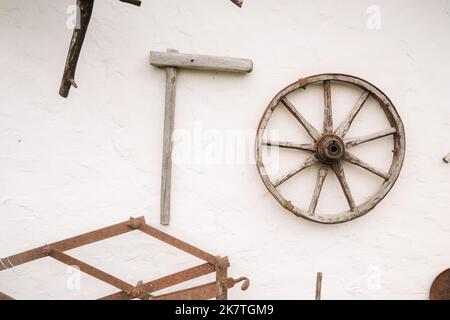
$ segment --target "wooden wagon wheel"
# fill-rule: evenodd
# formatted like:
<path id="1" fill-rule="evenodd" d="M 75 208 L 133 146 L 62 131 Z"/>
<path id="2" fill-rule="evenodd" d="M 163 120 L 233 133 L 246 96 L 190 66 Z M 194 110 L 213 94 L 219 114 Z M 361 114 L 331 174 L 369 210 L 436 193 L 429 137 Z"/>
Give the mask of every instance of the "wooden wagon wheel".
<path id="1" fill-rule="evenodd" d="M 257 166 L 259 172 L 265 185 L 270 192 L 282 206 L 296 215 L 316 222 L 330 224 L 345 222 L 359 217 L 365 214 L 377 205 L 391 189 L 398 177 L 403 163 L 405 152 L 405 136 L 403 124 L 393 104 L 383 92 L 373 85 L 362 79 L 352 76 L 341 74 L 322 74 L 300 79 L 278 93 L 268 106 L 263 115 L 258 128 L 255 147 Z M 284 106 L 307 132 L 314 142 L 301 144 L 290 142 L 272 141 L 264 139 L 264 134 L 268 123 L 274 111 L 279 106 Z M 316 83 L 323 83 L 324 97 L 324 117 L 322 134 L 308 122 L 288 98 L 290 93 Z M 315 187 L 309 207 L 305 210 L 297 207 L 288 200 L 279 192 L 278 187 L 290 178 L 313 165 L 318 165 L 319 169 Z M 301 150 L 312 153 L 306 160 L 293 170 L 273 181 L 268 176 L 263 160 L 262 152 L 264 147 L 275 147 Z M 390 128 L 364 136 L 353 138 L 347 138 L 346 135 L 355 117 L 359 112 L 369 97 L 373 97 L 384 112 L 390 124 Z M 350 152 L 352 147 L 391 135 L 394 139 L 393 158 L 389 172 L 384 172 L 361 160 Z M 342 161 L 356 165 L 382 178 L 384 181 L 376 193 L 369 197 L 364 203 L 357 205 L 354 200 L 343 169 Z M 316 214 L 316 208 L 324 182 L 329 171 L 333 171 L 337 177 L 349 206 L 350 210 L 341 213 L 325 214 Z M 333 82 L 344 83 L 360 88 L 363 92 L 353 108 L 340 125 L 333 127 L 331 90 Z"/>

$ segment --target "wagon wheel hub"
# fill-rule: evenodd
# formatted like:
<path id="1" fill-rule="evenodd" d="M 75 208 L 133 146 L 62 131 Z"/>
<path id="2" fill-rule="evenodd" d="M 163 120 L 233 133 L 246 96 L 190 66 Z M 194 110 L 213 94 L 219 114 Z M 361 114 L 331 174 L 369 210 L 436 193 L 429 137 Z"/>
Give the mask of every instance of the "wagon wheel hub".
<path id="1" fill-rule="evenodd" d="M 328 134 L 323 136 L 317 141 L 316 146 L 316 153 L 319 159 L 322 163 L 329 164 L 340 160 L 344 157 L 345 153 L 345 144 L 339 136 L 332 134 Z"/>

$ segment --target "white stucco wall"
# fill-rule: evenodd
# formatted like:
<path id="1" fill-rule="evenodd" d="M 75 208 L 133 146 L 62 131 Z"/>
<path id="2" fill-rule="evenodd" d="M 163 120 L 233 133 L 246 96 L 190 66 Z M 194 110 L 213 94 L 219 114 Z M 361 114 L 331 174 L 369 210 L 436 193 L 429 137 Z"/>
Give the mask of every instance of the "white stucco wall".
<path id="1" fill-rule="evenodd" d="M 324 272 L 323 299 L 425 299 L 435 274 L 450 266 L 450 219 L 449 214 L 450 168 L 440 160 L 450 149 L 450 78 L 450 0 L 419 1 L 349 1 L 247 0 L 242 10 L 225 0 L 145 0 L 140 9 L 112 0 L 98 1 L 77 71 L 78 86 L 66 101 L 57 95 L 71 32 L 66 26 L 68 0 L 0 0 L 0 256 L 4 256 L 142 215 L 151 224 L 159 227 L 159 202 L 165 72 L 149 66 L 148 51 L 175 48 L 182 52 L 247 57 L 255 62 L 254 72 L 245 76 L 186 71 L 179 72 L 176 123 L 178 134 L 174 152 L 179 156 L 173 170 L 172 225 L 160 228 L 211 253 L 230 256 L 232 276 L 248 275 L 253 283 L 246 293 L 233 288 L 229 297 L 239 299 L 313 299 L 316 271 Z M 368 216 L 340 225 L 321 225 L 297 218 L 279 206 L 263 185 L 253 162 L 253 133 L 266 106 L 280 89 L 301 77 L 325 72 L 341 72 L 361 77 L 380 87 L 393 101 L 406 126 L 407 152 L 401 176 L 391 192 Z M 194 265 L 199 262 L 140 234 L 132 234 L 76 250 L 70 253 L 130 282 L 147 281 Z M 82 277 L 81 290 L 69 290 L 67 267 L 46 258 L 0 273 L 0 290 L 18 298 L 93 298 L 116 291 L 88 277 Z M 312 169 L 290 185 L 292 197 L 309 200 L 315 174 Z M 330 178 L 326 185 L 329 195 L 322 198 L 318 208 L 340 208 L 345 202 L 335 178 Z M 371 175 L 348 167 L 349 180 L 360 197 L 375 184 Z M 354 130 L 369 133 L 383 123 L 383 118 L 369 107 Z M 382 166 L 383 154 L 380 150 L 390 141 L 381 141 L 361 150 L 360 156 Z M 221 162 L 220 152 L 244 154 L 244 161 Z M 248 135 L 249 151 L 245 154 L 231 134 Z M 198 147 L 190 160 L 179 155 L 189 144 L 188 135 Z M 339 100 L 350 109 L 354 101 L 350 92 Z M 372 5 L 381 12 L 380 29 L 376 28 Z M 308 113 L 313 124 L 320 124 L 320 110 Z M 201 156 L 219 151 L 215 162 Z M 221 148 L 219 136 L 230 142 Z M 335 115 L 346 115 L 341 108 Z"/>

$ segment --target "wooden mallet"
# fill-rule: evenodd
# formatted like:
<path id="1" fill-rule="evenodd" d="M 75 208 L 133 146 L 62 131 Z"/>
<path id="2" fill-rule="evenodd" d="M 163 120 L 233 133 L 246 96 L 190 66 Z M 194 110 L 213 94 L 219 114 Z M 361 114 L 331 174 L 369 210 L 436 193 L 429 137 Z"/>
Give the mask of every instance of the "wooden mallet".
<path id="1" fill-rule="evenodd" d="M 253 61 L 245 59 L 189 54 L 181 54 L 176 50 L 170 49 L 165 52 L 150 52 L 150 65 L 166 69 L 165 117 L 164 122 L 163 149 L 163 157 L 161 187 L 161 195 L 160 212 L 162 225 L 168 225 L 170 221 L 171 184 L 172 164 L 172 140 L 174 128 L 176 85 L 177 69 L 182 68 L 187 69 L 242 73 L 248 73 L 252 71 L 253 67 Z M 240 1 L 232 1 L 236 3 Z"/>

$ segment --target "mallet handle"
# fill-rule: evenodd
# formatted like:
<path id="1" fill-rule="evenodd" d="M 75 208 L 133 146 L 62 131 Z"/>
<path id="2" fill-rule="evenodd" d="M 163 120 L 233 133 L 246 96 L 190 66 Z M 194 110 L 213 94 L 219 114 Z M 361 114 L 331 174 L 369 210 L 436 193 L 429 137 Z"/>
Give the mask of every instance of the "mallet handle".
<path id="1" fill-rule="evenodd" d="M 171 193 L 172 160 L 173 138 L 173 134 L 175 122 L 176 85 L 177 69 L 173 67 L 166 67 L 166 81 L 165 112 L 164 123 L 163 146 L 163 158 L 161 182 L 160 219 L 160 223 L 163 225 L 169 225 L 170 221 Z M 169 48 L 167 51 L 173 53 L 178 51 Z"/>

